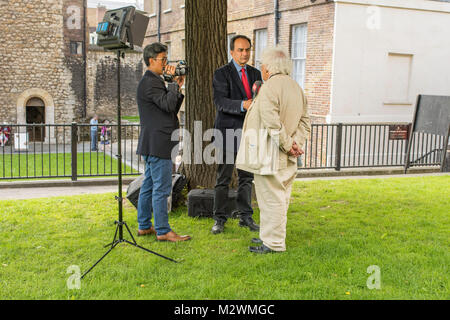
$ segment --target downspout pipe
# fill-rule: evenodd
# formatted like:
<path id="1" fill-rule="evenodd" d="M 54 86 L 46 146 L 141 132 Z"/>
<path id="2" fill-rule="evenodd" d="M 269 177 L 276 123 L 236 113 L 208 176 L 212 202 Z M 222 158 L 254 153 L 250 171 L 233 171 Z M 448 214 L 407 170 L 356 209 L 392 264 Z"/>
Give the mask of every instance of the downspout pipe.
<path id="1" fill-rule="evenodd" d="M 279 21 L 281 17 L 280 15 L 279 6 L 279 0 L 274 0 L 274 42 L 275 46 L 279 44 Z"/>
<path id="2" fill-rule="evenodd" d="M 161 15 L 162 9 L 161 11 L 162 1 L 160 0 L 158 0 L 158 6 L 157 23 L 157 36 L 158 42 L 161 42 Z"/>
<path id="3" fill-rule="evenodd" d="M 82 118 L 86 118 L 87 114 L 87 49 L 88 45 L 87 40 L 87 0 L 84 0 L 83 3 L 83 62 L 84 66 L 83 75 L 83 103 Z"/>

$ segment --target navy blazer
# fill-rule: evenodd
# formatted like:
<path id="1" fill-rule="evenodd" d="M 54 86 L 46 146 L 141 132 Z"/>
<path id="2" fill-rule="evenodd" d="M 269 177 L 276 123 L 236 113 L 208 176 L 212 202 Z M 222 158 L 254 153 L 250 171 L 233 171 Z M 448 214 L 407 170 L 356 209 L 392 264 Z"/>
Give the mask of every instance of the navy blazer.
<path id="1" fill-rule="evenodd" d="M 221 67 L 215 71 L 213 81 L 213 92 L 214 102 L 217 112 L 214 127 L 222 133 L 223 141 L 222 147 L 224 151 L 237 153 L 237 147 L 230 148 L 232 145 L 230 140 L 227 144 L 226 133 L 226 129 L 242 129 L 246 113 L 241 111 L 241 102 L 248 99 L 243 85 L 239 75 L 234 65 L 233 60 L 230 63 Z M 250 88 L 252 88 L 255 81 L 262 81 L 261 72 L 252 66 L 247 65 L 247 71 Z M 235 137 L 233 146 L 237 146 L 240 141 L 240 135 Z M 217 139 L 215 139 L 217 144 Z"/>
<path id="2" fill-rule="evenodd" d="M 171 159 L 171 154 L 172 150 L 178 143 L 178 141 L 171 141 L 171 136 L 173 131 L 179 128 L 179 123 L 177 115 L 182 104 L 184 97 L 178 90 L 178 84 L 174 83 L 170 83 L 167 89 L 162 78 L 152 72 L 147 70 L 139 83 L 137 91 L 137 101 L 140 118 L 141 130 L 137 149 L 136 153 L 140 155 L 149 155 L 158 157 L 164 159 Z"/>

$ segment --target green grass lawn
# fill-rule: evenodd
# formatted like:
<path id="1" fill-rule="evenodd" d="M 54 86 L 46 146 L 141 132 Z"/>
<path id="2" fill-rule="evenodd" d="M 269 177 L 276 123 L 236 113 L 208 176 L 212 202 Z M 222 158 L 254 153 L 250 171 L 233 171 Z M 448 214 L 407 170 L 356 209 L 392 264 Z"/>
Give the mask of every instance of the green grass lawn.
<path id="1" fill-rule="evenodd" d="M 170 214 L 170 223 L 176 232 L 193 235 L 193 240 L 185 243 L 157 243 L 154 237 L 136 238 L 139 244 L 181 262 L 176 264 L 127 245 L 118 245 L 81 283 L 81 290 L 69 290 L 66 284 L 68 277 L 67 268 L 75 264 L 84 272 L 107 251 L 102 246 L 112 241 L 115 228 L 114 221 L 117 217 L 117 207 L 112 194 L 67 197 L 20 201 L 0 201 L 0 299 L 449 299 L 450 229 L 450 176 L 351 180 L 306 181 L 295 183 L 288 215 L 287 240 L 287 252 L 260 256 L 248 252 L 251 238 L 258 235 L 240 227 L 237 220 L 228 221 L 223 234 L 213 235 L 209 232 L 214 222 L 210 219 L 194 219 L 187 216 L 186 206 Z M 369 290 L 366 284 L 370 275 L 366 270 L 373 265 L 380 267 L 381 289 Z M 128 202 L 124 208 L 124 219 L 135 234 L 137 228 L 136 211 Z M 259 211 L 255 210 L 255 219 L 259 222 Z"/>
<path id="2" fill-rule="evenodd" d="M 72 172 L 71 155 L 70 153 L 48 154 L 30 154 L 0 154 L 0 178 L 23 177 L 40 177 L 63 176 L 71 176 Z M 77 153 L 77 167 L 78 175 L 102 175 L 117 174 L 118 162 L 106 153 L 100 152 Z M 122 169 L 124 173 L 132 173 L 132 168 L 122 164 Z"/>
<path id="3" fill-rule="evenodd" d="M 136 116 L 122 116 L 122 119 L 125 120 L 132 122 L 138 122 L 140 121 L 140 117 L 138 115 Z"/>

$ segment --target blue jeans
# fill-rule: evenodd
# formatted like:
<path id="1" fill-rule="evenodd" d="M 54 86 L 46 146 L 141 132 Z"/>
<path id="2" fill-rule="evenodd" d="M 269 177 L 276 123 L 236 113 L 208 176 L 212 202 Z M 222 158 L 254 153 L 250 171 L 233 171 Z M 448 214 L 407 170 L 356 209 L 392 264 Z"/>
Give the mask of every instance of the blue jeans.
<path id="1" fill-rule="evenodd" d="M 98 139 L 97 134 L 97 130 L 91 130 L 91 150 L 93 151 L 97 151 L 97 141 Z"/>
<path id="2" fill-rule="evenodd" d="M 138 203 L 138 215 L 137 219 L 140 230 L 148 230 L 152 225 L 152 210 L 154 214 L 154 224 L 157 235 L 163 235 L 171 231 L 171 230 L 168 220 L 168 209 L 167 202 L 172 189 L 172 161 L 169 159 L 163 159 L 153 156 L 143 156 L 146 163 L 145 174 L 145 178 L 141 187 Z"/>

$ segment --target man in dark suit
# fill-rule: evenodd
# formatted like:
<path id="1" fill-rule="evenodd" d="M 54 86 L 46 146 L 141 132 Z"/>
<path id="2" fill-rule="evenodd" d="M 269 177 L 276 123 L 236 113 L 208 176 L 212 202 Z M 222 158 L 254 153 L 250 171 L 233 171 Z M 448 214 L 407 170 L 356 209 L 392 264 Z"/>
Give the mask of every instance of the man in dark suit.
<path id="1" fill-rule="evenodd" d="M 146 163 L 145 176 L 140 192 L 138 204 L 138 221 L 139 227 L 138 236 L 156 234 L 157 240 L 174 242 L 190 240 L 190 236 L 181 236 L 172 231 L 168 221 L 168 208 L 167 204 L 172 188 L 172 166 L 171 153 L 177 142 L 171 140 L 172 132 L 180 127 L 177 116 L 184 97 L 180 90 L 184 82 L 184 77 L 174 77 L 175 82 L 169 84 L 167 89 L 162 77 L 163 73 L 174 75 L 175 67 L 167 65 L 167 46 L 160 43 L 154 43 L 144 48 L 144 60 L 148 68 L 138 86 L 137 93 L 137 102 L 140 116 L 141 130 L 138 144 L 137 153 L 143 157 Z M 154 216 L 154 228 L 151 221 L 153 210 Z"/>
<path id="2" fill-rule="evenodd" d="M 219 160 L 214 198 L 214 215 L 215 223 L 211 231 L 214 235 L 224 231 L 224 226 L 227 220 L 226 212 L 228 197 L 229 186 L 234 168 L 242 128 L 246 112 L 252 102 L 252 93 L 251 89 L 255 81 L 262 80 L 260 71 L 248 65 L 251 53 L 251 41 L 247 36 L 237 35 L 230 40 L 230 50 L 233 60 L 215 71 L 213 81 L 213 89 L 214 101 L 217 111 L 215 123 L 215 128 L 222 133 L 222 139 L 215 139 L 216 143 L 219 142 L 223 158 Z M 240 218 L 239 226 L 247 227 L 252 231 L 259 231 L 259 227 L 254 221 L 252 217 L 251 197 L 253 174 L 238 169 L 238 190 L 237 207 Z"/>

